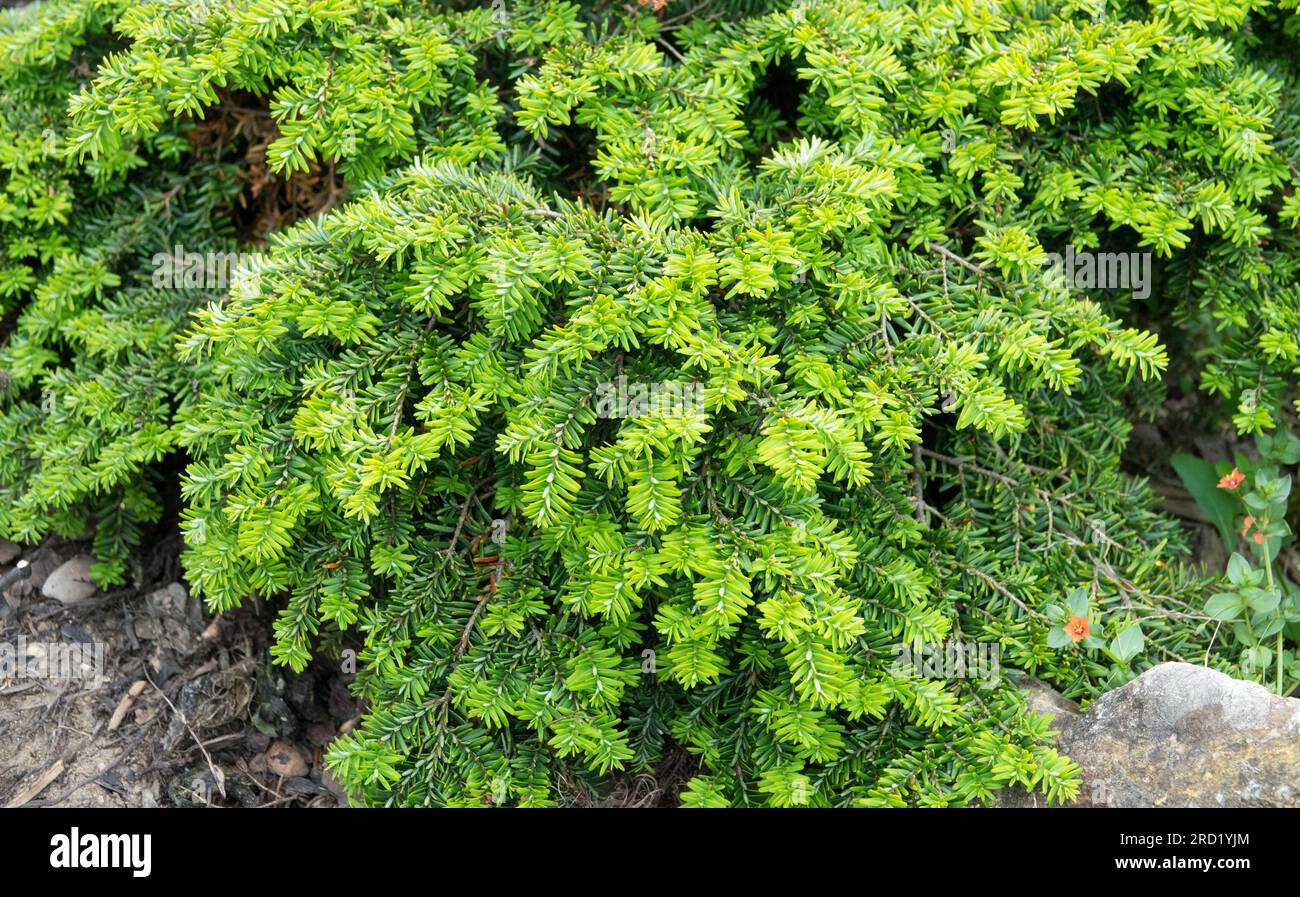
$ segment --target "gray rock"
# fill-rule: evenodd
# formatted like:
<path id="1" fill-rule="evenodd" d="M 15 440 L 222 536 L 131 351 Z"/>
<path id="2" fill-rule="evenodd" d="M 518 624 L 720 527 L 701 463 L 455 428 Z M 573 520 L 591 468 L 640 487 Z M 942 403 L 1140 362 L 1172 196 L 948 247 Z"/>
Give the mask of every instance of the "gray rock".
<path id="1" fill-rule="evenodd" d="M 310 770 L 310 766 L 303 751 L 295 745 L 282 741 L 276 741 L 270 747 L 265 755 L 266 767 L 268 771 L 275 775 L 287 778 L 305 777 Z"/>
<path id="2" fill-rule="evenodd" d="M 1079 706 L 1077 702 L 1062 695 L 1040 679 L 1015 671 L 1010 671 L 1009 676 L 1025 696 L 1030 710 L 1039 715 L 1052 718 L 1051 729 L 1059 734 L 1071 725 L 1080 712 Z"/>
<path id="3" fill-rule="evenodd" d="M 140 639 L 152 641 L 158 640 L 162 634 L 163 628 L 160 621 L 148 617 L 134 620 L 133 624 L 135 635 Z"/>
<path id="4" fill-rule="evenodd" d="M 167 587 L 155 591 L 146 596 L 146 602 L 150 609 L 157 614 L 173 616 L 179 618 L 184 616 L 188 600 L 188 594 L 184 586 L 179 583 L 171 583 Z"/>
<path id="5" fill-rule="evenodd" d="M 91 566 L 96 562 L 92 556 L 82 554 L 75 557 L 61 565 L 48 576 L 41 588 L 43 596 L 65 604 L 73 604 L 86 599 L 95 594 L 97 589 L 90 576 Z"/>
<path id="6" fill-rule="evenodd" d="M 184 586 L 175 582 L 162 589 L 153 591 L 145 597 L 145 613 L 137 617 L 134 622 L 135 634 L 141 639 L 164 642 L 179 656 L 183 657 L 193 652 L 198 646 L 203 623 L 199 602 L 189 596 Z"/>
<path id="7" fill-rule="evenodd" d="M 1184 663 L 1165 663 L 1146 672 L 1132 682 L 1101 697 L 1083 713 L 1071 715 L 1068 707 L 1042 693 L 1043 684 L 1022 683 L 1033 709 L 1057 713 L 1052 726 L 1060 732 L 1058 747 L 1084 770 L 1085 783 L 1074 806 L 1153 807 L 1300 807 L 1300 699 L 1276 697 L 1259 684 L 1237 680 L 1207 668 Z M 999 797 L 1001 806 L 1042 806 L 1043 800 L 1011 789 Z"/>
<path id="8" fill-rule="evenodd" d="M 21 547 L 14 543 L 0 538 L 0 565 L 7 565 L 14 561 L 20 555 L 22 551 Z"/>

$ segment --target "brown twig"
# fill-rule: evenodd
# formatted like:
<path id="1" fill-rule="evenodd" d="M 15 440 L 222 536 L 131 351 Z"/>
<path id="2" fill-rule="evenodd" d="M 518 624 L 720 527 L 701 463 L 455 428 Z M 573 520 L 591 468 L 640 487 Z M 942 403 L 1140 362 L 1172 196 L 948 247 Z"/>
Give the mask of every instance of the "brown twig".
<path id="1" fill-rule="evenodd" d="M 920 443 L 914 443 L 912 447 L 913 461 L 912 475 L 916 518 L 918 523 L 925 524 L 927 507 L 924 497 L 922 474 L 921 447 Z"/>
<path id="2" fill-rule="evenodd" d="M 980 276 L 984 276 L 987 272 L 987 269 L 971 262 L 963 257 L 940 245 L 929 241 L 925 243 L 926 248 L 941 255 Z"/>
<path id="3" fill-rule="evenodd" d="M 496 593 L 499 580 L 504 572 L 507 560 L 504 556 L 496 557 L 487 583 L 479 597 L 457 645 L 457 655 L 462 656 L 467 652 L 474 627 L 492 595 Z M 512 523 L 513 513 L 505 518 L 507 527 Z M 480 560 L 488 559 L 476 559 L 476 563 Z"/>

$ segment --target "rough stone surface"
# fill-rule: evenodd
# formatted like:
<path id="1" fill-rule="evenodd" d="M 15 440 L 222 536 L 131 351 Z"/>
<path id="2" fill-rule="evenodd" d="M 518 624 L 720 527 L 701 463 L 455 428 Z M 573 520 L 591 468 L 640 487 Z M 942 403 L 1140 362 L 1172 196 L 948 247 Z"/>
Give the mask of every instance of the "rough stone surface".
<path id="1" fill-rule="evenodd" d="M 1061 734 L 1057 747 L 1083 768 L 1085 783 L 1074 806 L 1148 807 L 1300 807 L 1300 699 L 1277 697 L 1256 683 L 1241 681 L 1207 668 L 1183 663 L 1167 663 L 1153 668 L 1126 685 L 1102 696 L 1083 713 L 1072 712 L 1068 701 L 1037 680 L 1019 682 L 1035 711 L 1054 713 L 1053 727 Z M 998 803 L 1004 806 L 1043 806 L 1043 799 L 1009 790 Z"/>
<path id="2" fill-rule="evenodd" d="M 56 600 L 64 604 L 73 604 L 88 598 L 96 593 L 97 588 L 91 579 L 90 570 L 95 561 L 92 556 L 79 555 L 64 563 L 52 572 L 41 587 L 42 593 L 46 598 Z"/>
<path id="3" fill-rule="evenodd" d="M 7 565 L 14 561 L 21 553 L 22 549 L 17 544 L 0 538 L 0 565 Z"/>
<path id="4" fill-rule="evenodd" d="M 187 591 L 181 583 L 173 582 L 164 588 L 154 591 L 147 596 L 146 600 L 151 609 L 160 614 L 169 614 L 179 616 L 185 614 L 188 597 Z"/>
<path id="5" fill-rule="evenodd" d="M 1059 734 L 1079 716 L 1080 710 L 1077 702 L 1062 695 L 1040 679 L 1014 671 L 1010 674 L 1013 681 L 1025 696 L 1030 710 L 1039 715 L 1052 717 L 1051 729 Z"/>
<path id="6" fill-rule="evenodd" d="M 307 759 L 303 752 L 296 746 L 283 741 L 276 741 L 269 747 L 265 758 L 267 770 L 276 775 L 288 778 L 305 776 L 310 769 Z"/>

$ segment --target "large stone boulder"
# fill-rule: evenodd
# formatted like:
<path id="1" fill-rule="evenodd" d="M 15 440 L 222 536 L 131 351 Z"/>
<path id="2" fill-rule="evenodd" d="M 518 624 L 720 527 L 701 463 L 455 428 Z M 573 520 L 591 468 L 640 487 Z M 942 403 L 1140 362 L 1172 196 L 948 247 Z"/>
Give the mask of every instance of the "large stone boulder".
<path id="1" fill-rule="evenodd" d="M 1039 681 L 1026 678 L 1020 684 L 1035 712 L 1054 714 L 1052 728 L 1060 733 L 1058 748 L 1082 767 L 1086 781 L 1074 806 L 1155 807 L 1300 807 L 1300 699 L 1277 697 L 1258 684 L 1238 680 L 1207 668 L 1184 663 L 1168 663 L 1152 668 L 1128 684 L 1102 696 L 1083 712 Z M 1043 806 L 1043 798 L 1012 789 L 1002 794 L 1001 806 Z"/>

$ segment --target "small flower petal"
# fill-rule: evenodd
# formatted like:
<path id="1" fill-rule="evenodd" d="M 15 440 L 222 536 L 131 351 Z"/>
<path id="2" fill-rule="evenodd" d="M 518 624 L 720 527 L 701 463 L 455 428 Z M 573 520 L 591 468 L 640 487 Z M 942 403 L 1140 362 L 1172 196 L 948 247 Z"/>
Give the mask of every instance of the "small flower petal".
<path id="1" fill-rule="evenodd" d="M 1074 614 L 1062 628 L 1069 636 L 1073 642 L 1077 643 L 1087 637 L 1090 632 L 1090 625 L 1088 619 Z"/>
<path id="2" fill-rule="evenodd" d="M 1240 472 L 1238 468 L 1234 466 L 1231 472 L 1223 476 L 1218 483 L 1218 488 L 1225 489 L 1234 489 L 1238 487 L 1245 478 L 1245 475 Z"/>

